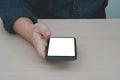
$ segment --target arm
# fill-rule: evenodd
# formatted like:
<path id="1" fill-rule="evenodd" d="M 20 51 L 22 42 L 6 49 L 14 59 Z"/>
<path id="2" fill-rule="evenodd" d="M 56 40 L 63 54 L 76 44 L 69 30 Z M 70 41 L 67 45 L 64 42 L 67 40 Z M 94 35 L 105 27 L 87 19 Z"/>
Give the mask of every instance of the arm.
<path id="1" fill-rule="evenodd" d="M 12 33 L 16 33 L 18 34 L 33 45 L 36 50 L 37 50 L 38 54 L 44 58 L 45 54 L 45 50 L 44 52 L 45 49 L 47 38 L 49 38 L 51 34 L 49 29 L 44 25 L 42 24 L 36 23 L 37 21 L 37 19 L 35 15 L 33 14 L 31 14 L 33 13 L 26 8 L 22 1 L 23 0 L 0 0 L 0 15 L 3 21 L 5 29 L 9 32 Z"/>
<path id="2" fill-rule="evenodd" d="M 4 27 L 6 30 L 7 31 L 10 33 L 15 33 L 13 29 L 13 24 L 18 18 L 22 17 L 26 17 L 32 20 L 33 23 L 37 23 L 37 18 L 24 4 L 23 0 L 0 0 L 0 15 L 3 21 L 4 25 Z"/>

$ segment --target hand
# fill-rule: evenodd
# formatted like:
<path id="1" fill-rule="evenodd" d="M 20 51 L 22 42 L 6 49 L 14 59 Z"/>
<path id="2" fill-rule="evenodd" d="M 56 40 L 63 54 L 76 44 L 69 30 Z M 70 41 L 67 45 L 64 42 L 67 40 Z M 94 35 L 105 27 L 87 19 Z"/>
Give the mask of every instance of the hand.
<path id="1" fill-rule="evenodd" d="M 39 23 L 33 24 L 33 22 L 28 18 L 22 17 L 18 19 L 18 21 L 17 19 L 13 25 L 13 30 L 21 36 L 26 40 L 32 44 L 37 51 L 39 55 L 43 58 L 45 58 L 45 49 L 47 45 L 47 41 L 48 39 L 51 35 L 51 33 L 47 26 L 43 24 Z"/>
<path id="2" fill-rule="evenodd" d="M 49 37 L 50 39 L 51 33 L 47 26 L 43 24 L 39 23 L 35 23 L 37 24 L 34 24 L 34 27 L 31 33 L 31 40 L 34 47 L 37 51 L 39 55 L 43 58 L 45 58 L 45 50 L 47 49 L 45 49 L 47 45 L 47 41 Z"/>

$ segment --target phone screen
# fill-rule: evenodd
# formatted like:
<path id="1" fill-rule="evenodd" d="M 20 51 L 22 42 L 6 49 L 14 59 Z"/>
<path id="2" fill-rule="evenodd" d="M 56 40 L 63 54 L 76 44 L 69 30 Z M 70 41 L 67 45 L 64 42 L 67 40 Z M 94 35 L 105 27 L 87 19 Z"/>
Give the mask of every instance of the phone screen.
<path id="1" fill-rule="evenodd" d="M 52 59 L 58 59 L 56 58 L 61 59 L 67 59 L 69 57 L 73 58 L 72 57 L 74 58 L 76 55 L 76 51 L 75 38 L 50 38 L 49 41 L 48 49 L 47 53 L 47 57 L 53 57 L 50 59 L 54 58 Z"/>

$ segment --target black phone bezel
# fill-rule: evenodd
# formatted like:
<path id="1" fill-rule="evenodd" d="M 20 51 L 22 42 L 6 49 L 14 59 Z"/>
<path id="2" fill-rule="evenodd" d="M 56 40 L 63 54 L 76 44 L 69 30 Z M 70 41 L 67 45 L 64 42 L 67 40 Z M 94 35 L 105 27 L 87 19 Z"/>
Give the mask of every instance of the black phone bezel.
<path id="1" fill-rule="evenodd" d="M 46 48 L 46 52 L 45 59 L 48 60 L 57 60 L 62 61 L 60 60 L 65 61 L 65 60 L 69 61 L 76 60 L 77 59 L 77 55 L 76 44 L 76 38 L 74 37 L 50 37 L 53 38 L 73 38 L 74 39 L 75 51 L 75 56 L 48 56 L 48 52 L 49 48 L 50 38 L 48 40 L 48 44 Z"/>

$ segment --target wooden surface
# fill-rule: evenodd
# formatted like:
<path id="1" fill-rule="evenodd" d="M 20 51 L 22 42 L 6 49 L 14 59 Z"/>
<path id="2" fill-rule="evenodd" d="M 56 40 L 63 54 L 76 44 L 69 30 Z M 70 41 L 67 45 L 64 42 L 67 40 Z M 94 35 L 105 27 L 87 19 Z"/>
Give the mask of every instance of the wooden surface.
<path id="1" fill-rule="evenodd" d="M 54 20 L 56 19 L 49 20 L 43 19 L 45 20 L 39 20 L 39 21 L 48 25 L 52 32 L 52 36 L 57 37 L 76 37 L 77 43 L 77 49 L 78 57 L 76 61 L 64 62 L 50 62 L 41 60 L 32 46 L 27 42 L 23 39 L 17 35 L 10 34 L 5 31 L 3 27 L 2 21 L 0 21 L 0 80 L 120 80 L 120 21 L 119 19 L 95 20 L 78 20 L 80 19 L 74 20 L 67 20 L 69 19 L 63 20 Z"/>

